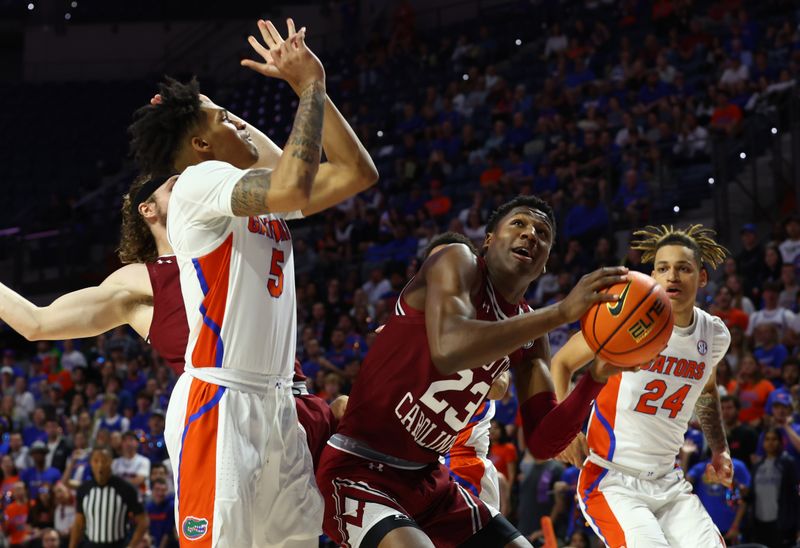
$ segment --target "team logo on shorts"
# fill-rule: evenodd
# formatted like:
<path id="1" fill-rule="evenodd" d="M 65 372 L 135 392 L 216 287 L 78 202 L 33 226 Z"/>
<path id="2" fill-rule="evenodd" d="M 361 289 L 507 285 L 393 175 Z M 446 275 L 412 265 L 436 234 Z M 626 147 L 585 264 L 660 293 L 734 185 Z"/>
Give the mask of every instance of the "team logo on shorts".
<path id="1" fill-rule="evenodd" d="M 698 352 L 702 355 L 706 355 L 708 348 L 706 341 L 702 340 L 699 340 L 697 344 L 697 348 Z"/>
<path id="2" fill-rule="evenodd" d="M 182 530 L 183 534 L 188 540 L 192 541 L 200 539 L 207 533 L 208 525 L 208 520 L 204 518 L 199 518 L 191 516 L 187 516 L 182 523 Z"/>

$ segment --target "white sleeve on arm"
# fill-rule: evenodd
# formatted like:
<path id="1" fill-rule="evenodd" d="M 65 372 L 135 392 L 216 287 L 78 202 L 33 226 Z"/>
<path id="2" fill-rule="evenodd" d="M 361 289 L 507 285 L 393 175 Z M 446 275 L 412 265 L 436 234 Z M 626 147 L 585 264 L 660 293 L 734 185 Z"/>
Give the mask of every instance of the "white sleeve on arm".
<path id="1" fill-rule="evenodd" d="M 182 214 L 186 220 L 193 224 L 222 217 L 233 217 L 231 202 L 232 190 L 246 172 L 225 162 L 210 160 L 187 168 L 179 178 L 174 188 L 170 202 L 175 201 L 180 204 Z"/>
<path id="2" fill-rule="evenodd" d="M 181 175 L 175 185 L 169 202 L 167 233 L 169 242 L 176 252 L 194 256 L 200 256 L 216 248 L 231 230 L 231 223 L 233 216 L 231 205 L 231 196 L 234 188 L 245 172 L 227 163 L 218 161 L 207 161 L 186 169 Z"/>
<path id="3" fill-rule="evenodd" d="M 712 352 L 711 356 L 714 366 L 719 363 L 722 358 L 726 355 L 730 345 L 731 337 L 728 329 L 721 318 L 715 316 L 712 320 L 713 328 Z"/>

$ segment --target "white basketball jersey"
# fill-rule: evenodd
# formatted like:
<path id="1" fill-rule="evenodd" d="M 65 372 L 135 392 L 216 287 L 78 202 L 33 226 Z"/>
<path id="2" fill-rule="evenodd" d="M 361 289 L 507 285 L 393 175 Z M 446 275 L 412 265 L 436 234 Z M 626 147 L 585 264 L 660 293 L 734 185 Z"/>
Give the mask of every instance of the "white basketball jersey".
<path id="1" fill-rule="evenodd" d="M 246 172 L 224 162 L 207 161 L 186 169 L 175 184 L 169 204 L 167 233 L 179 263 L 181 286 L 190 330 L 186 355 L 186 367 L 215 367 L 288 377 L 292 376 L 296 341 L 296 305 L 291 236 L 285 219 L 301 217 L 300 212 L 245 218 L 234 216 L 231 209 L 231 196 L 234 186 Z"/>
<path id="2" fill-rule="evenodd" d="M 666 349 L 650 363 L 649 368 L 634 372 L 625 372 L 611 378 L 595 400 L 588 430 L 588 444 L 592 452 L 609 461 L 640 470 L 667 469 L 673 465 L 680 448 L 696 403 L 715 366 L 726 353 L 730 342 L 730 335 L 722 320 L 695 307 L 693 322 L 688 328 L 675 327 Z"/>

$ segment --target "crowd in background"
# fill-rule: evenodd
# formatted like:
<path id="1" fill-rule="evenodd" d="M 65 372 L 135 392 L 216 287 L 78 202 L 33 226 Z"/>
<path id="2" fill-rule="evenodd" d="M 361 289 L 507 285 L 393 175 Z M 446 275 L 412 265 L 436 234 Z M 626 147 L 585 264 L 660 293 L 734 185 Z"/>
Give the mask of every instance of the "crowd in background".
<path id="1" fill-rule="evenodd" d="M 782 2 L 587 0 L 567 20 L 563 3 L 541 2 L 534 8 L 552 12 L 541 37 L 512 40 L 491 21 L 462 33 L 418 34 L 411 5 L 399 1 L 386 34 L 371 33 L 366 43 L 336 60 L 324 55 L 331 93 L 372 154 L 382 175 L 379 185 L 324 214 L 298 223 L 294 239 L 298 321 L 297 354 L 312 392 L 330 402 L 358 382 L 359 366 L 403 287 L 419 268 L 422 252 L 432 237 L 446 230 L 463 233 L 480 246 L 491 209 L 519 193 L 537 193 L 554 205 L 558 221 L 557 241 L 544 274 L 525 296 L 534 308 L 560 300 L 583 274 L 597 267 L 620 263 L 649 274 L 637 251 L 618 249 L 615 233 L 658 219 L 665 173 L 710 172 L 709 154 L 712 138 L 736 138 L 747 115 L 792 87 L 800 71 L 799 13 Z M 3 530 L 9 545 L 45 545 L 54 530 L 64 541 L 75 517 L 75 490 L 90 477 L 89 450 L 97 444 L 110 445 L 115 453 L 113 472 L 135 486 L 151 520 L 145 546 L 175 546 L 172 475 L 164 444 L 164 415 L 177 374 L 145 343 L 124 327 L 91 340 L 26 343 L 18 341 L 2 353 L 0 412 Z M 706 483 L 702 475 L 709 456 L 698 428 L 689 430 L 679 461 L 729 544 L 751 539 L 772 546 L 795 540 L 800 519 L 800 338 L 800 217 L 787 215 L 765 233 L 752 224 L 741 225 L 739 238 L 724 243 L 735 252 L 699 295 L 699 305 L 724 319 L 732 334 L 731 350 L 717 368 L 724 418 L 736 470 L 733 490 Z M 555 461 L 537 462 L 518 441 L 514 386 L 499 404 L 492 430 L 491 458 L 512 487 L 507 513 L 525 535 L 540 538 L 539 517 L 552 516 L 559 537 L 577 547 L 597 543 L 574 502 L 578 470 Z M 257 86 L 248 83 L 228 93 L 231 110 L 267 130 L 273 121 Z M 549 335 L 554 353 L 578 326 L 561 326 Z M 349 2 L 341 2 L 341 17 L 360 23 Z"/>

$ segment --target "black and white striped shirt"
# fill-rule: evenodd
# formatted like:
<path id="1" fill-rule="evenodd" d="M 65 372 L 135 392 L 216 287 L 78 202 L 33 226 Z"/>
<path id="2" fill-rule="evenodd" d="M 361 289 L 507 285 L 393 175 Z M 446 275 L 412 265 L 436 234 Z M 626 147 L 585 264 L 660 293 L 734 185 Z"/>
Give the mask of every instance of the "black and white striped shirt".
<path id="1" fill-rule="evenodd" d="M 107 546 L 120 543 L 126 539 L 129 514 L 138 515 L 144 512 L 134 487 L 122 478 L 112 475 L 108 483 L 102 487 L 93 480 L 84 482 L 77 491 L 77 512 L 85 515 L 85 536 L 92 546 Z"/>

